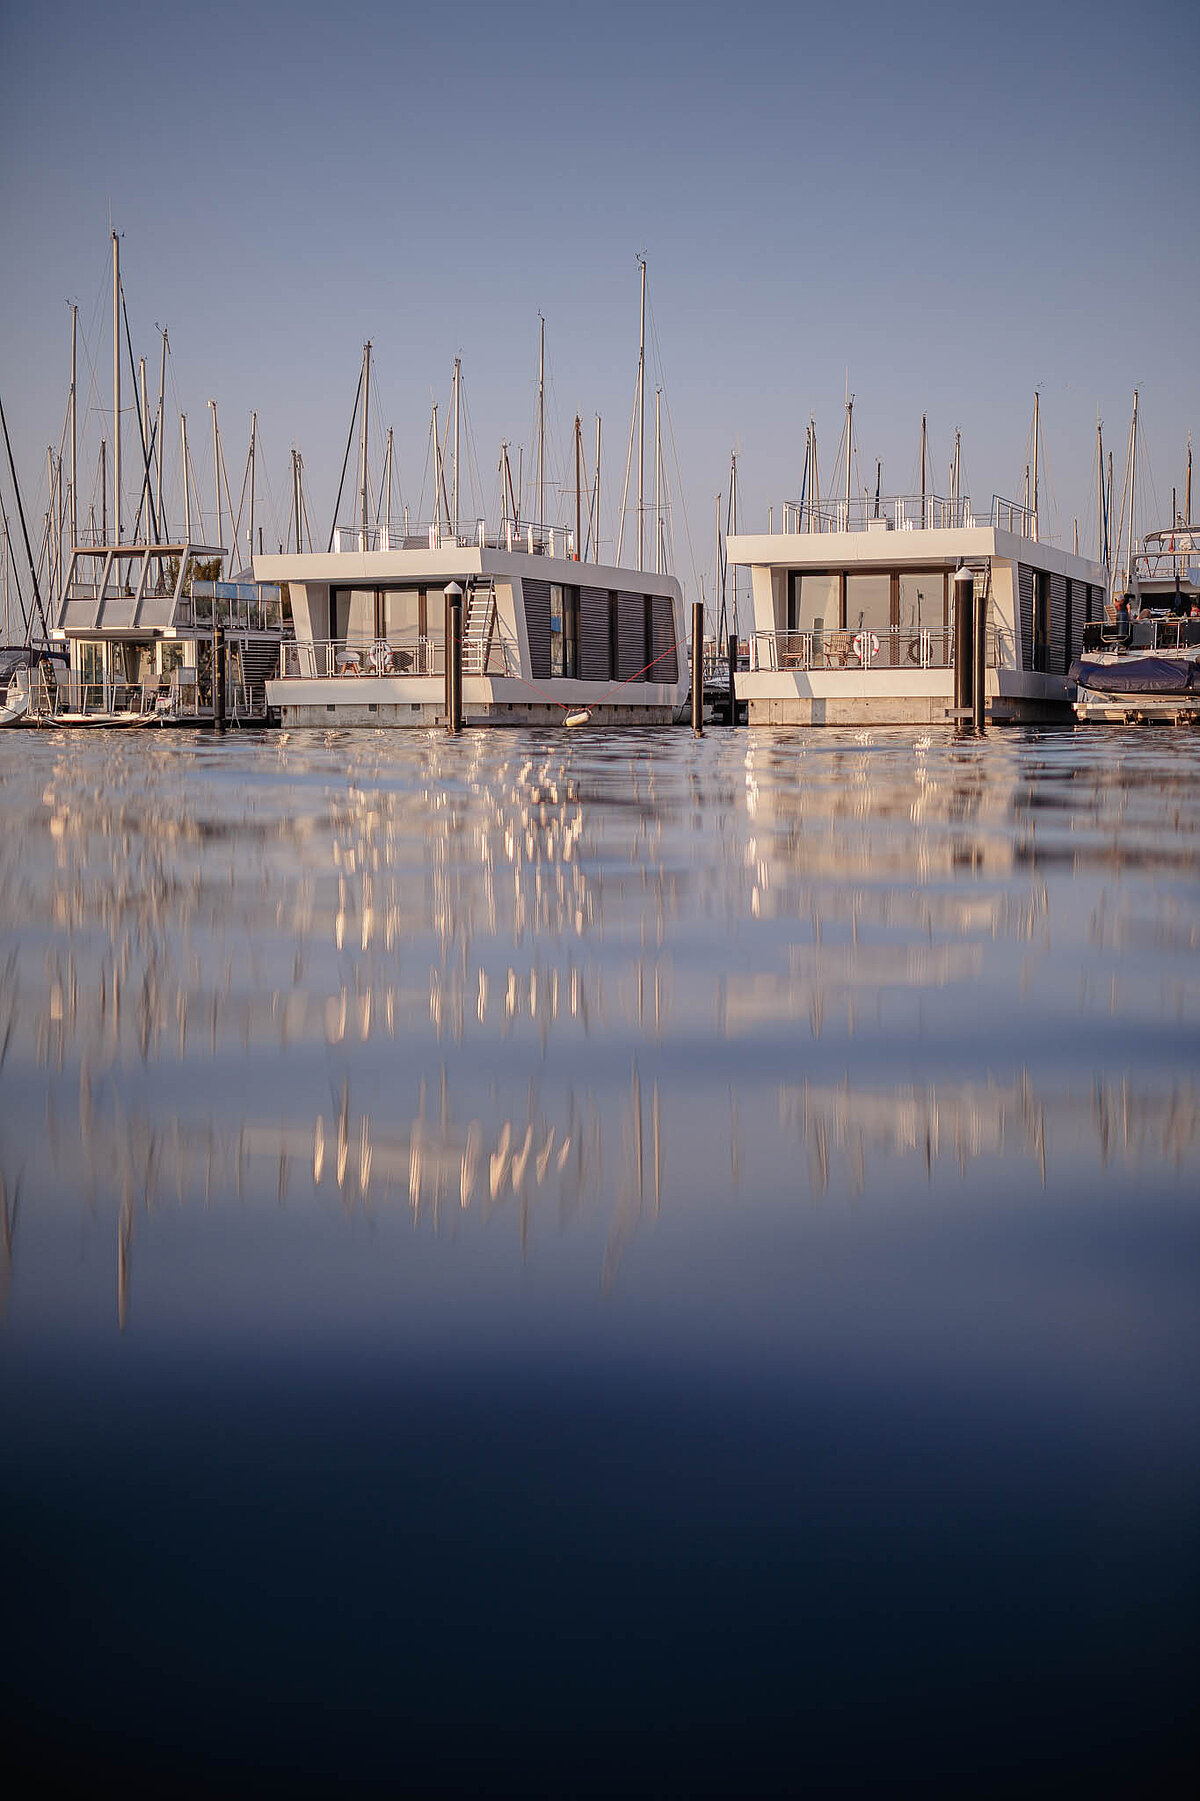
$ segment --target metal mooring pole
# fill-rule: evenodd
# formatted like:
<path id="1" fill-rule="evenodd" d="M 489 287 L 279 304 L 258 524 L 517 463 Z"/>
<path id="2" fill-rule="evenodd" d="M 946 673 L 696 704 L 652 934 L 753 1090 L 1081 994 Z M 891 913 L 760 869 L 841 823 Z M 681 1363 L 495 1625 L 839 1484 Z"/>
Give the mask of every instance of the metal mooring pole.
<path id="1" fill-rule="evenodd" d="M 974 619 L 973 593 L 974 575 L 969 568 L 961 567 L 955 575 L 953 613 L 954 635 L 954 716 L 956 731 L 963 732 L 971 716 L 973 703 Z"/>
<path id="2" fill-rule="evenodd" d="M 463 718 L 462 683 L 462 596 L 451 601 L 451 644 L 453 677 L 452 682 L 452 717 L 451 730 L 456 735 L 461 733 Z"/>
<path id="3" fill-rule="evenodd" d="M 444 706 L 446 728 L 453 733 L 458 729 L 455 722 L 455 646 L 459 640 L 458 623 L 455 610 L 461 603 L 463 589 L 453 581 L 444 588 Z"/>
<path id="4" fill-rule="evenodd" d="M 703 603 L 698 601 L 693 604 L 692 645 L 692 681 L 691 694 L 693 731 L 696 736 L 703 736 L 703 640 L 704 610 Z"/>
<path id="5" fill-rule="evenodd" d="M 986 580 L 983 589 L 975 603 L 974 638 L 973 724 L 976 732 L 982 734 L 985 729 L 986 697 L 987 585 Z"/>

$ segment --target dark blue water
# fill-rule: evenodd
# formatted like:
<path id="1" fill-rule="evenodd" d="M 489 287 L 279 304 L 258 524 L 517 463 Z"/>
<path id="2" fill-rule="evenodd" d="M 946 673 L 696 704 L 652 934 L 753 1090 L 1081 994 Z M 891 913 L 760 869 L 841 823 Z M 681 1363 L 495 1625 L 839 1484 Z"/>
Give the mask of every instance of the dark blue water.
<path id="1" fill-rule="evenodd" d="M 713 731 L 709 734 L 296 734 L 271 738 L 4 736 L 0 862 L 0 1525 L 4 1526 L 3 1743 L 15 1780 L 173 1793 L 1192 1795 L 1195 1789 L 1200 1615 L 1200 743 L 1176 732 L 1034 735 Z"/>

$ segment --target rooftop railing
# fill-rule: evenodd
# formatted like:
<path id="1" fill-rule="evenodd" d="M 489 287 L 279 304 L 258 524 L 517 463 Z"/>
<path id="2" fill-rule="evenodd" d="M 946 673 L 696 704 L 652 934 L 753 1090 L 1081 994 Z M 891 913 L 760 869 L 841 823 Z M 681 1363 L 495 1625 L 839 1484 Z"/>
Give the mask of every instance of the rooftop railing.
<path id="1" fill-rule="evenodd" d="M 572 559 L 575 553 L 575 533 L 565 526 L 509 521 L 498 529 L 489 528 L 485 520 L 459 521 L 457 530 L 443 522 L 416 524 L 336 527 L 332 549 L 338 554 L 408 550 L 436 550 L 460 548 L 478 548 Z"/>
<path id="2" fill-rule="evenodd" d="M 783 533 L 811 533 L 964 529 L 990 526 L 1028 537 L 1036 535 L 1036 515 L 1032 509 L 995 495 L 987 513 L 976 511 L 968 495 L 950 499 L 935 495 L 902 495 L 877 498 L 866 494 L 845 499 L 829 499 L 819 503 L 794 501 L 785 502 L 782 509 Z"/>

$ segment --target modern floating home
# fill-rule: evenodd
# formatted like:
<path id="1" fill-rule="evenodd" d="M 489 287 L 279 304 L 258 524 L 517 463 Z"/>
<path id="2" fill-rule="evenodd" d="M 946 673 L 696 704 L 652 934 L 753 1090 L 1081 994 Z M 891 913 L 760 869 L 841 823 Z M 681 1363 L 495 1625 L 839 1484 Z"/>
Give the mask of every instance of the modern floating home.
<path id="1" fill-rule="evenodd" d="M 570 531 L 509 522 L 493 533 L 479 520 L 466 529 L 439 524 L 411 531 L 384 525 L 337 529 L 329 553 L 291 552 L 255 556 L 254 569 L 258 581 L 287 587 L 296 639 L 283 646 L 280 674 L 266 685 L 268 701 L 285 726 L 428 726 L 445 721 L 446 589 L 461 589 L 462 709 L 464 725 L 554 723 L 583 708 L 595 723 L 671 723 L 687 702 L 688 678 L 681 588 L 673 577 L 578 560 Z"/>
<path id="2" fill-rule="evenodd" d="M 193 580 L 195 564 L 213 566 L 225 553 L 183 538 L 176 542 L 79 545 L 74 548 L 55 608 L 50 639 L 66 651 L 70 666 L 58 679 L 58 706 L 75 718 L 127 723 L 140 716 L 164 722 L 197 723 L 214 720 L 214 632 L 221 627 L 225 638 L 226 718 L 258 721 L 266 717 L 266 678 L 276 670 L 286 624 L 283 598 L 277 585 Z"/>
<path id="3" fill-rule="evenodd" d="M 1066 674 L 1079 654 L 1086 625 L 1103 620 L 1109 575 L 1102 565 L 1039 540 L 1036 511 L 996 497 L 986 515 L 977 515 L 968 497 L 875 496 L 784 506 L 782 531 L 729 536 L 728 561 L 751 571 L 753 618 L 747 667 L 736 676 L 736 690 L 752 724 L 945 724 L 953 709 L 953 583 L 963 566 L 972 570 L 975 606 L 985 608 L 986 700 L 990 720 L 1015 723 L 1071 720 Z"/>

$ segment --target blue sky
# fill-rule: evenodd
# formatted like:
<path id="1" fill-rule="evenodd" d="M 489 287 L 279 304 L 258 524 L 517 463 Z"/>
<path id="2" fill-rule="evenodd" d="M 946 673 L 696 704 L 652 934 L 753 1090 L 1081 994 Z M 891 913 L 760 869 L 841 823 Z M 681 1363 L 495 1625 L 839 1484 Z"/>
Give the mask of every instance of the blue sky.
<path id="1" fill-rule="evenodd" d="M 218 400 L 235 491 L 252 407 L 257 408 L 270 490 L 286 497 L 289 447 L 303 450 L 314 522 L 327 531 L 364 338 L 375 343 L 377 425 L 394 424 L 403 497 L 418 511 L 431 396 L 446 402 L 452 359 L 461 353 L 484 507 L 492 507 L 499 438 L 531 448 L 539 309 L 546 314 L 555 462 L 565 465 L 572 414 L 603 415 L 608 500 L 623 469 L 637 361 L 637 252 L 647 254 L 656 350 L 679 461 L 673 535 L 681 574 L 711 570 L 713 501 L 739 448 L 744 519 L 754 525 L 798 489 L 805 423 L 815 413 L 826 476 L 831 472 L 848 372 L 863 485 L 883 458 L 885 491 L 908 491 L 916 480 L 920 412 L 927 410 L 939 489 L 958 426 L 972 493 L 1020 495 L 1034 387 L 1041 388 L 1052 529 L 1094 535 L 1094 436 L 1098 413 L 1121 466 L 1133 385 L 1140 383 L 1150 482 L 1164 521 L 1200 409 L 1195 319 L 1200 277 L 1196 108 L 1200 14 L 1190 5 L 1025 4 L 996 8 L 723 4 L 489 5 L 197 6 L 178 12 L 116 0 L 112 6 L 6 9 L 0 57 L 6 259 L 0 380 L 32 509 L 45 504 L 45 447 L 62 428 L 72 298 L 97 372 L 87 443 L 94 447 L 110 386 L 106 299 L 109 215 L 123 235 L 123 271 L 135 344 L 155 368 L 157 321 L 171 330 L 174 405 L 187 409 L 203 480 L 209 395 Z"/>

